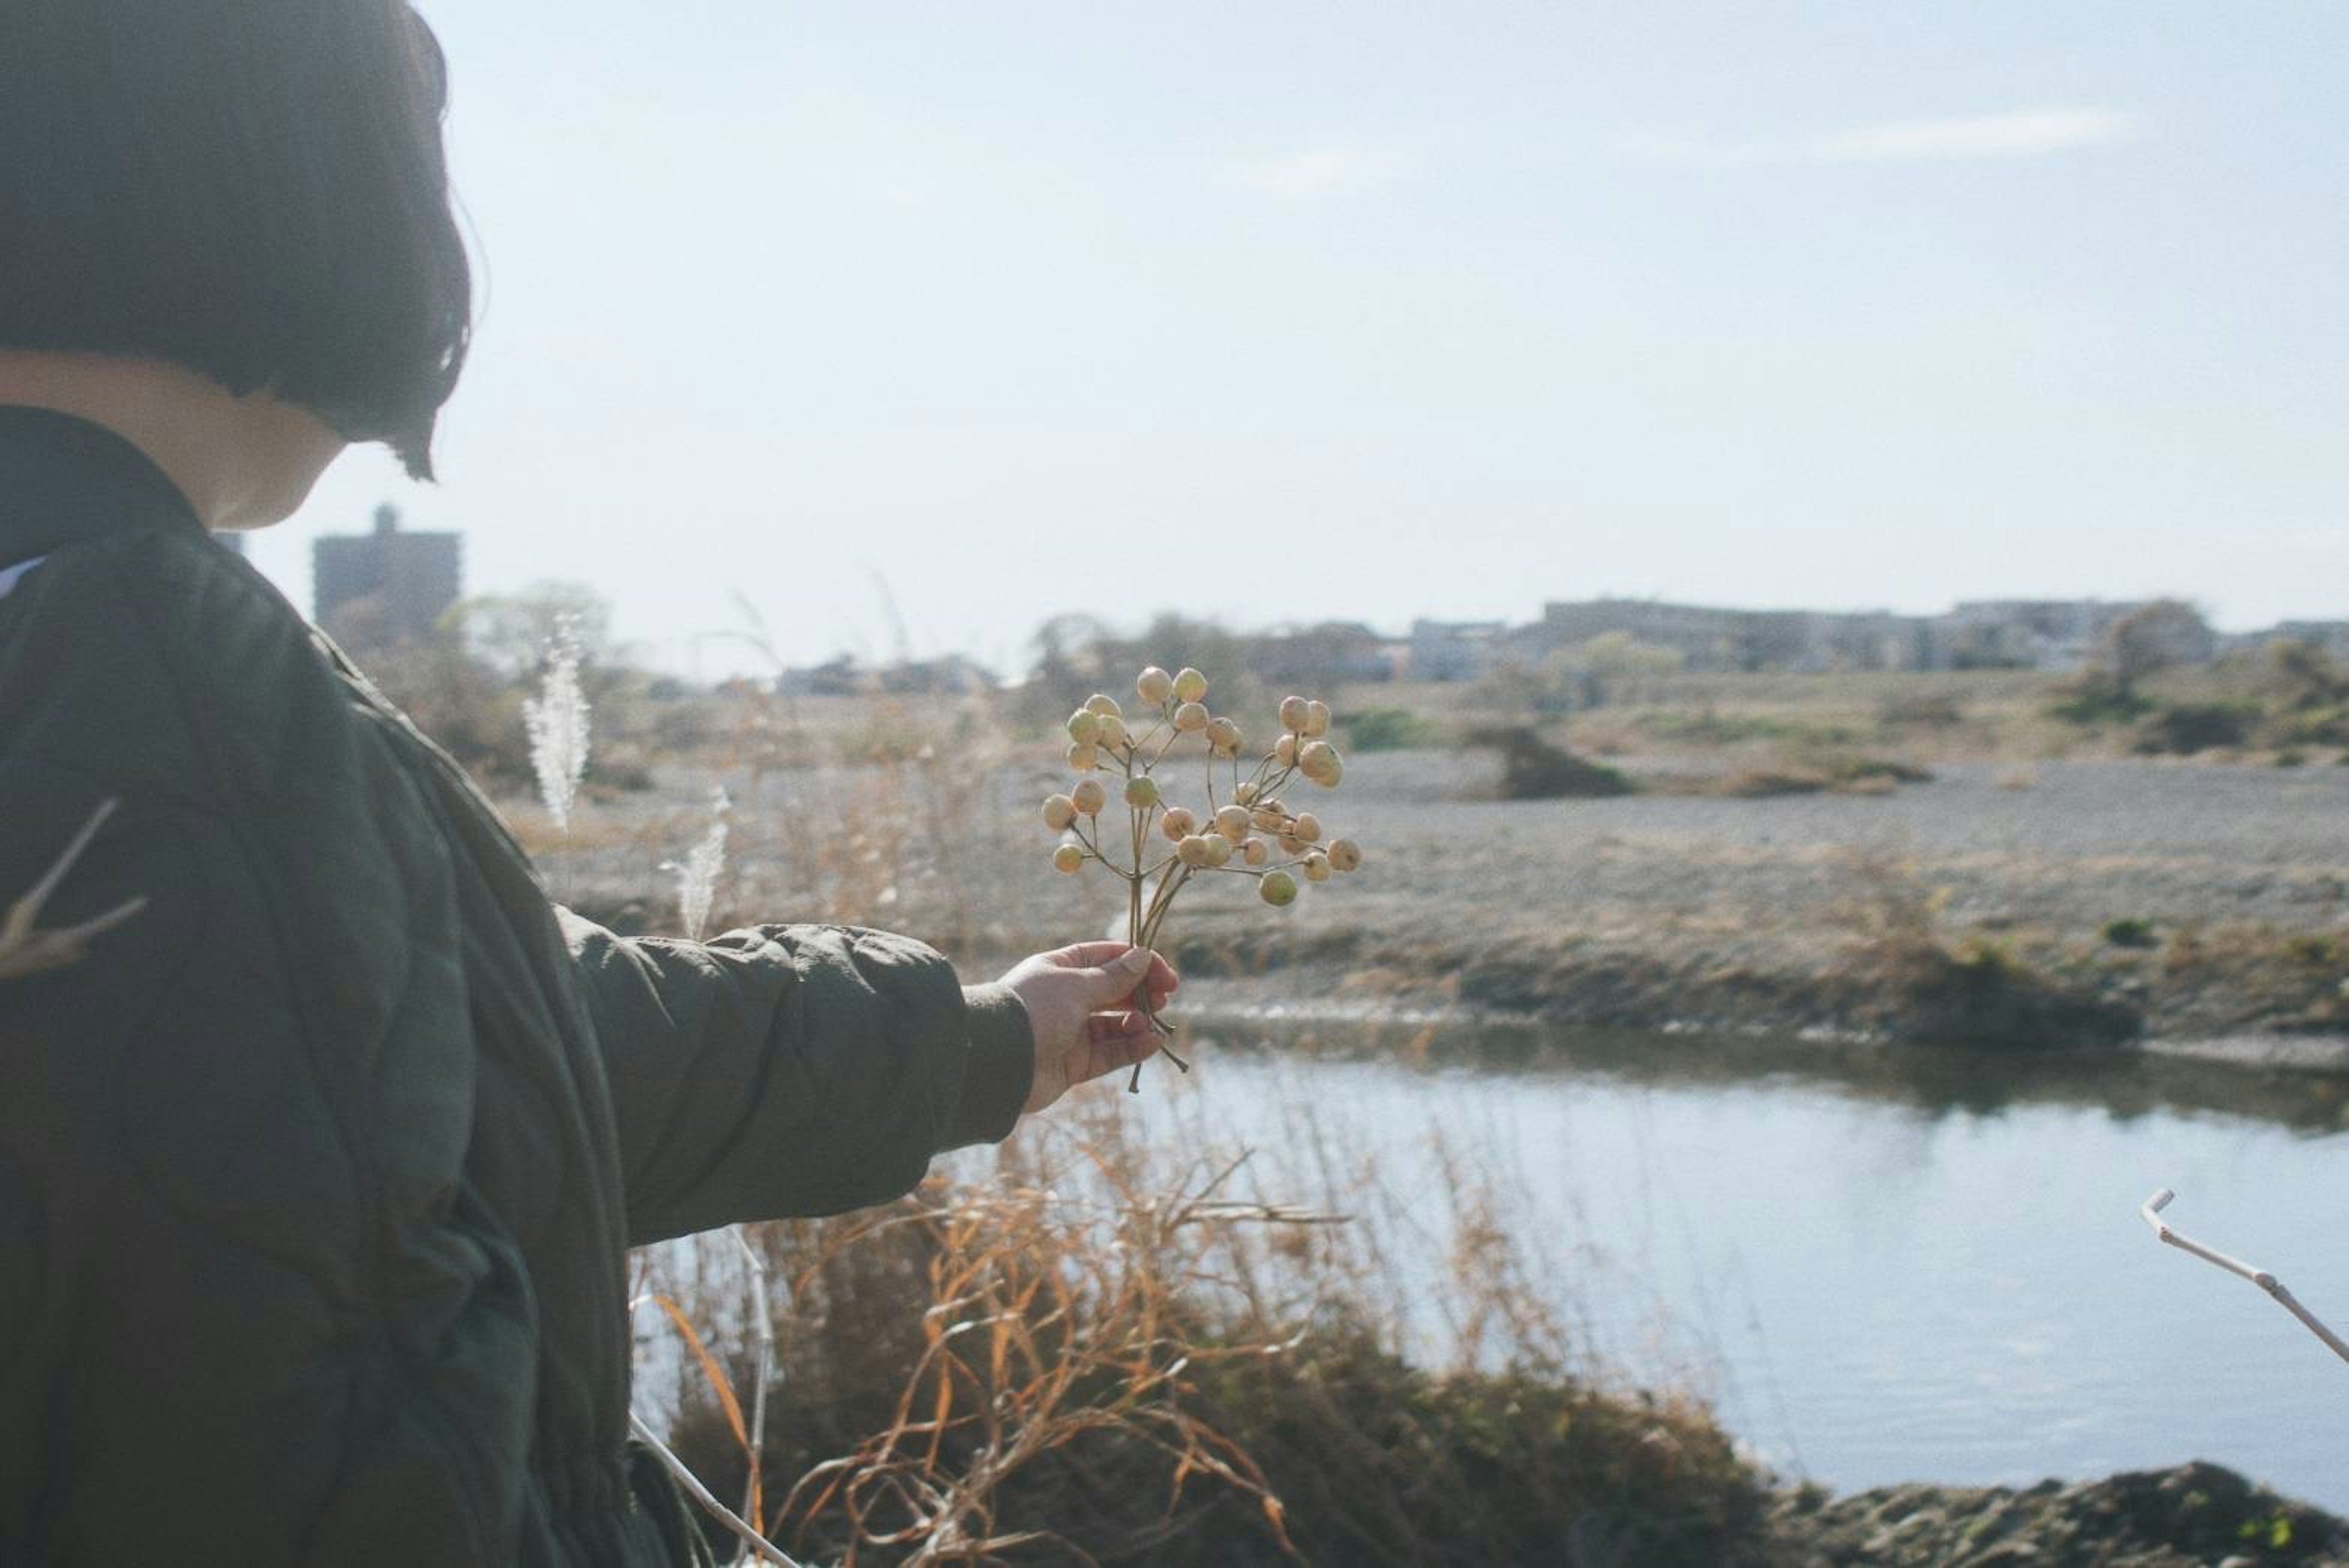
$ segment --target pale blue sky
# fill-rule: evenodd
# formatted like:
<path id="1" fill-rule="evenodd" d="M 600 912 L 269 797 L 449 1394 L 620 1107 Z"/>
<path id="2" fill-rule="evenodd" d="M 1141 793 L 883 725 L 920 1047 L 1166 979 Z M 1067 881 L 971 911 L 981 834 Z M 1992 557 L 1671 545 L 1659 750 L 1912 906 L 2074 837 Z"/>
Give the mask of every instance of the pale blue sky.
<path id="1" fill-rule="evenodd" d="M 734 625 L 737 591 L 760 606 L 792 659 L 887 648 L 884 578 L 923 653 L 964 646 L 1008 665 L 1046 615 L 1079 608 L 1129 621 L 1167 605 L 1251 624 L 1343 615 L 1399 628 L 1413 615 L 1530 618 L 1543 599 L 1613 593 L 1757 604 L 1931 609 L 1961 597 L 2187 593 L 2230 626 L 2349 613 L 2349 7 L 2327 3 L 1897 4 L 941 4 L 429 0 L 452 62 L 454 170 L 485 261 L 475 365 L 447 417 L 442 488 L 412 488 L 374 453 L 346 459 L 295 521 L 256 542 L 256 559 L 306 606 L 308 541 L 394 499 L 418 525 L 463 529 L 474 590 L 578 578 L 615 600 L 621 634 L 663 662 L 690 668 L 689 634 Z"/>

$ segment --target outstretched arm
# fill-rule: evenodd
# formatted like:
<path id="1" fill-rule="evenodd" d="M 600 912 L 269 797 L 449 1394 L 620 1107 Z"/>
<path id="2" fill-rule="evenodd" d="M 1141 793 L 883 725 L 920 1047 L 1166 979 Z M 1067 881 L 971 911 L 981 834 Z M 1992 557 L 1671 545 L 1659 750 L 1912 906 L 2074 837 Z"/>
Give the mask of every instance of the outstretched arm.
<path id="1" fill-rule="evenodd" d="M 1123 944 L 1092 944 L 1030 960 L 999 985 L 962 987 L 947 960 L 917 941 L 857 927 L 761 926 L 730 933 L 709 943 L 623 938 L 564 911 L 562 918 L 597 1029 L 618 1120 L 633 1244 L 750 1219 L 832 1213 L 887 1201 L 914 1188 L 937 1152 L 1006 1136 L 1023 1109 L 1047 1105 L 1075 1080 L 1116 1069 L 1149 1049 L 1148 1023 L 1115 1007 L 1154 965 L 1153 989 L 1171 990 L 1174 976 L 1156 960 L 1112 973 L 1097 965 L 1126 952 Z"/>

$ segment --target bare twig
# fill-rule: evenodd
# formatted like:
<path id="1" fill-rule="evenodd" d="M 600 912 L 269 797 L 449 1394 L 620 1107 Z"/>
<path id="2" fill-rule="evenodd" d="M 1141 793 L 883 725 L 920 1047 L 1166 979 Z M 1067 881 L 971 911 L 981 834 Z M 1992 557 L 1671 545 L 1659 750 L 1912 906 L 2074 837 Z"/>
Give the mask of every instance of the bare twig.
<path id="1" fill-rule="evenodd" d="M 775 1341 L 767 1264 L 761 1252 L 751 1244 L 740 1225 L 729 1230 L 749 1269 L 749 1314 L 757 1346 L 751 1415 L 745 1445 L 748 1475 L 743 1512 L 749 1520 L 763 1522 L 762 1470 L 767 1410 L 775 1361 Z M 736 1561 L 739 1567 L 750 1550 L 747 1541 Z"/>
<path id="2" fill-rule="evenodd" d="M 132 919 L 147 906 L 146 898 L 135 898 L 98 917 L 71 927 L 45 931 L 38 928 L 39 919 L 47 904 L 119 804 L 109 799 L 96 810 L 47 872 L 11 905 L 0 924 L 0 980 L 17 979 L 63 967 L 79 960 L 88 941 Z"/>
<path id="3" fill-rule="evenodd" d="M 632 1411 L 629 1418 L 632 1435 L 653 1454 L 680 1487 L 740 1540 L 745 1550 L 781 1568 L 801 1568 L 798 1563 L 718 1500 L 657 1436 L 641 1418 Z"/>
<path id="4" fill-rule="evenodd" d="M 2271 1295 L 2337 1356 L 2349 1362 L 2349 1346 L 2306 1309 L 2272 1274 L 2180 1234 L 2160 1220 L 2159 1213 L 2177 1197 L 2173 1190 L 2165 1187 L 2153 1194 L 2140 1208 L 2140 1215 L 2152 1229 L 2158 1240 L 2251 1282 Z"/>

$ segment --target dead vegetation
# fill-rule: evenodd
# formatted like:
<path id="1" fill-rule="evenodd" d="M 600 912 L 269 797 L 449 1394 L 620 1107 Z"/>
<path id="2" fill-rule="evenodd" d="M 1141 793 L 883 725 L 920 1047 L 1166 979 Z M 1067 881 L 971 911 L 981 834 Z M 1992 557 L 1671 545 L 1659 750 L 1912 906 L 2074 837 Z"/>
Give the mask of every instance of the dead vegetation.
<path id="1" fill-rule="evenodd" d="M 1031 1128 L 1006 1150 L 996 1173 L 936 1180 L 903 1203 L 867 1215 L 750 1228 L 771 1268 L 781 1367 L 762 1461 L 771 1533 L 789 1550 L 843 1563 L 1148 1561 L 1154 1563 L 1363 1563 L 1737 1561 L 1767 1501 L 1763 1484 L 1702 1408 L 1681 1398 L 1620 1392 L 1578 1355 L 1558 1302 L 1538 1285 L 1505 1204 L 1459 1171 L 1441 1357 L 1409 1346 L 1380 1237 L 1399 1211 L 1370 1175 L 1296 1202 L 1297 1165 L 1271 1173 L 1237 1156 L 1185 1159 L 1135 1147 L 1101 1119 L 1077 1131 Z M 723 1491 L 746 1479 L 742 1378 L 755 1357 L 732 1307 L 740 1280 L 713 1252 L 696 1264 L 700 1317 L 720 1325 L 721 1382 L 689 1368 L 678 1429 L 680 1449 Z"/>

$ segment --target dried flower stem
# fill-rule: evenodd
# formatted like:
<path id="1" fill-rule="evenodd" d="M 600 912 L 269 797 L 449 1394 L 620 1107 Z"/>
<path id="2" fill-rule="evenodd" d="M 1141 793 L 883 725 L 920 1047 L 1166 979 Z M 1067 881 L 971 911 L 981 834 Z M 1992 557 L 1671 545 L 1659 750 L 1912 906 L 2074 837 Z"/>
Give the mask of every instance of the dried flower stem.
<path id="1" fill-rule="evenodd" d="M 129 921 L 145 909 L 148 900 L 137 897 L 91 920 L 71 927 L 43 931 L 37 923 L 47 903 L 116 810 L 119 801 L 109 799 L 100 804 L 68 844 L 58 859 L 31 889 L 16 900 L 0 923 L 0 980 L 20 979 L 68 965 L 81 958 L 87 942 Z"/>

